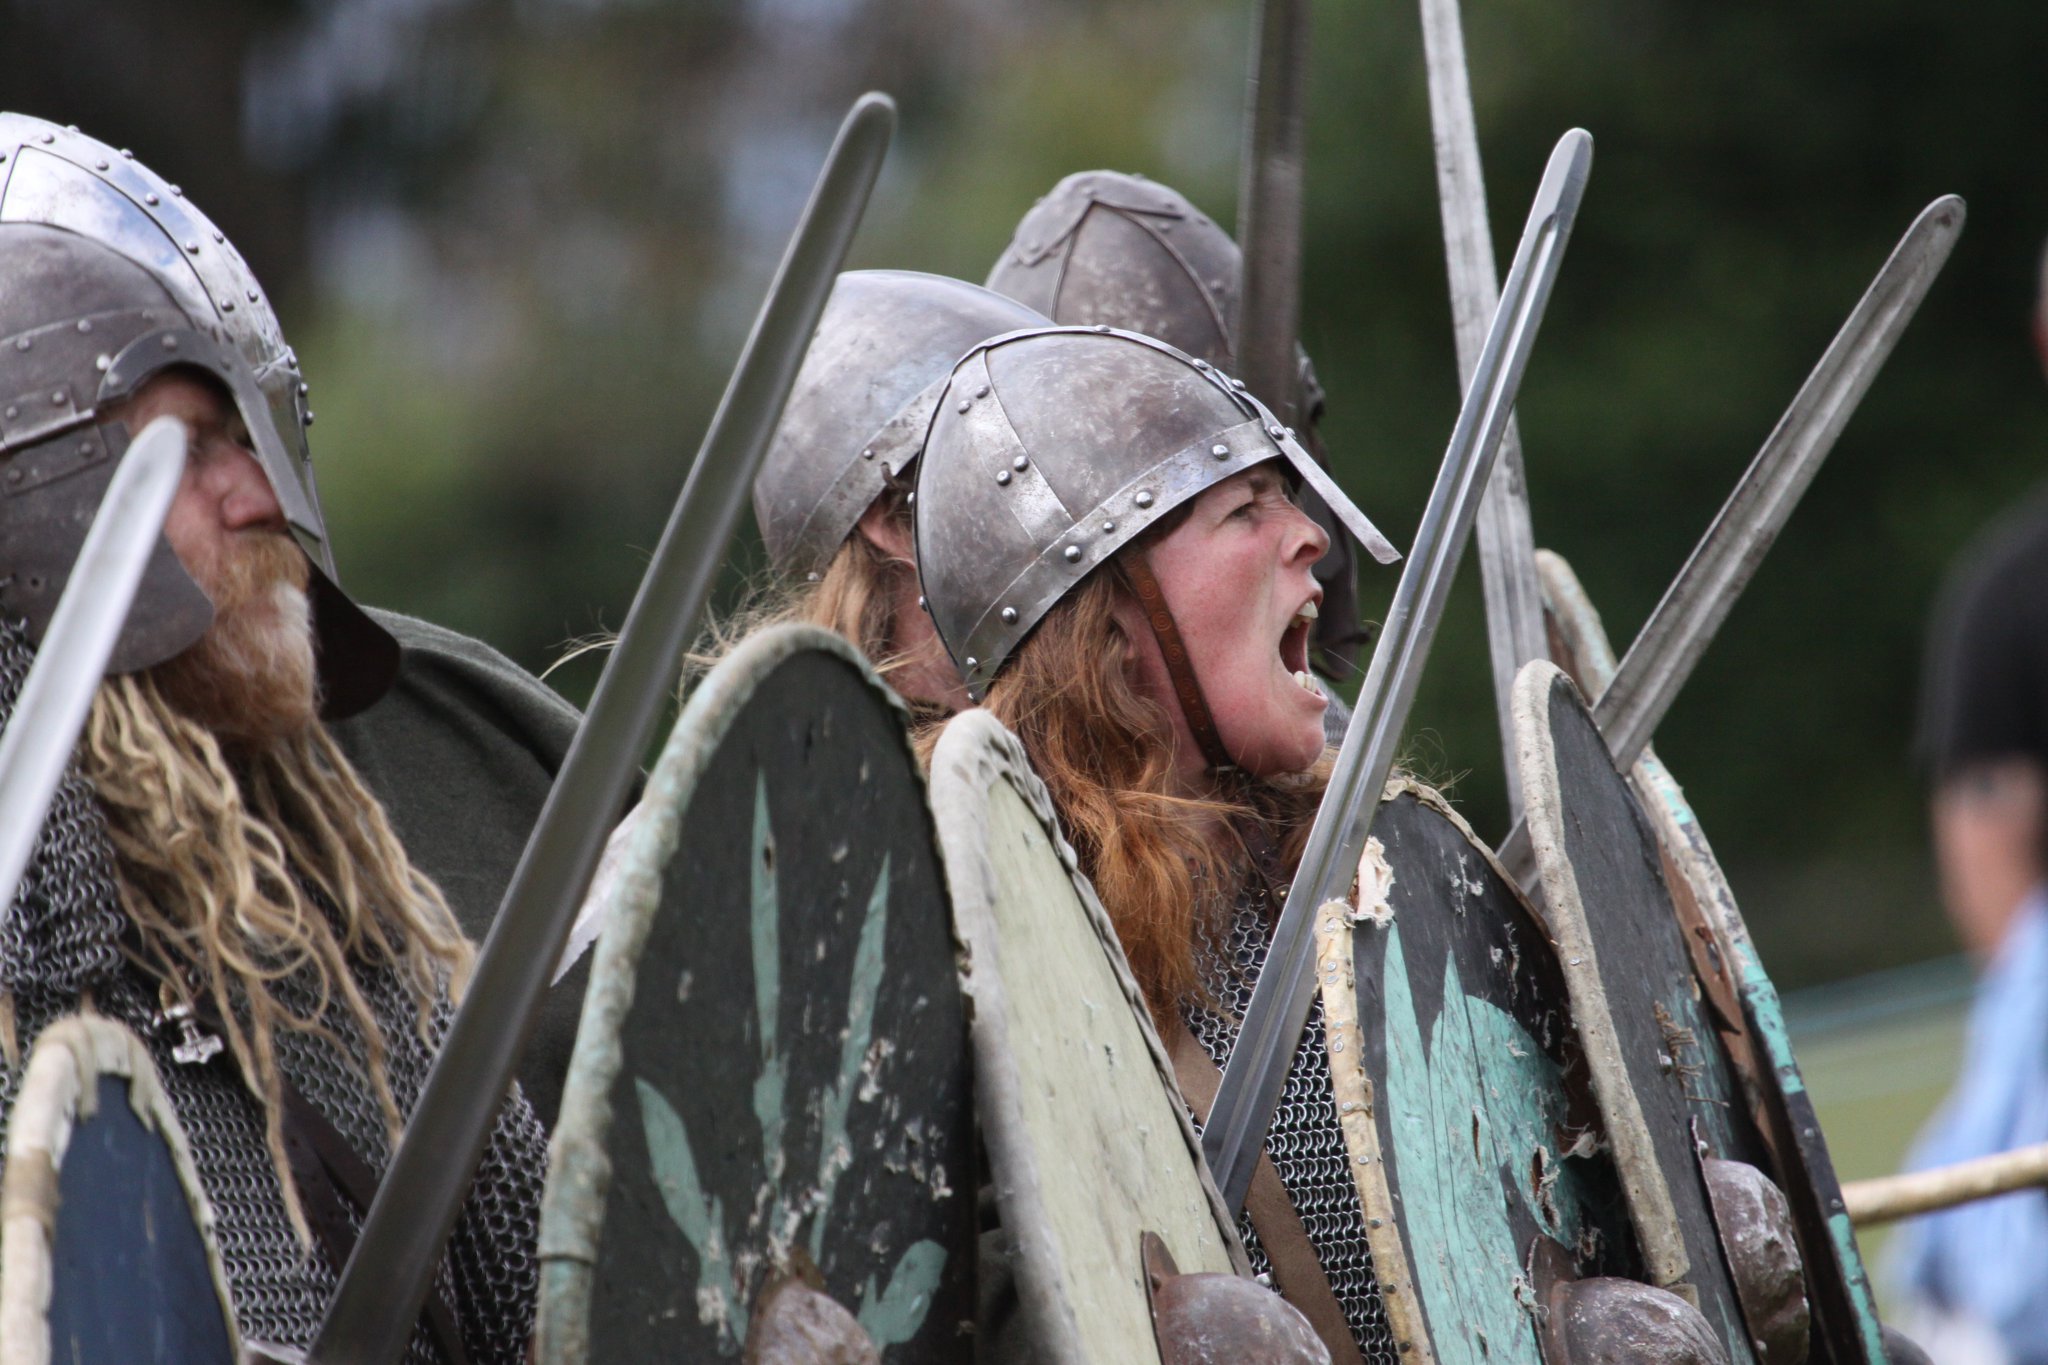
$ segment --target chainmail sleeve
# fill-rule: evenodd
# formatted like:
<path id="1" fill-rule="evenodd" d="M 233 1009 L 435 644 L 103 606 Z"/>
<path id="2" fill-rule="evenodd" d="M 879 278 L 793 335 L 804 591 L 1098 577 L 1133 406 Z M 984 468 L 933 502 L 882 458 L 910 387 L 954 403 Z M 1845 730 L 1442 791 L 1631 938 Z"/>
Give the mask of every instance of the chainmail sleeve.
<path id="1" fill-rule="evenodd" d="M 1403 1358 L 1386 1316 L 1368 1246 L 1362 1203 L 1351 1173 L 1336 1110 L 1325 1041 L 1322 1005 L 1315 1001 L 1282 1091 L 1265 1144 L 1367 1365 L 1397 1362 Z M 1227 923 L 1197 937 L 1196 959 L 1206 1000 L 1183 1002 L 1182 1015 L 1192 1034 L 1220 1068 L 1227 1063 L 1270 943 L 1271 907 L 1264 891 L 1252 891 L 1240 900 Z M 1266 1276 L 1272 1265 L 1246 1213 L 1237 1223 L 1254 1271 Z"/>

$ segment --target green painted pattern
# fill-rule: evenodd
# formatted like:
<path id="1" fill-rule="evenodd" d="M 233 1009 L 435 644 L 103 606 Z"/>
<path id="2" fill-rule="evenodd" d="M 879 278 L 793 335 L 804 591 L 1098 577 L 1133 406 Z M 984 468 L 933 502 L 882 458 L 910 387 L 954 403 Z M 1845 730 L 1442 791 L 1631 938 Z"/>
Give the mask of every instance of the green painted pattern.
<path id="1" fill-rule="evenodd" d="M 873 1021 L 883 973 L 890 874 L 889 859 L 885 857 L 869 899 L 867 916 L 856 949 L 849 995 L 849 1012 L 836 1085 L 824 1096 L 821 1107 L 819 1205 L 828 1208 L 837 1180 L 852 1160 L 846 1141 L 847 1115 L 862 1077 L 863 1064 L 871 1041 Z M 821 1218 L 814 1221 L 809 1245 L 813 1259 L 821 1256 L 826 1222 Z"/>
<path id="2" fill-rule="evenodd" d="M 727 1340 L 735 1346 L 744 1341 L 747 1321 L 739 1303 L 723 1231 L 724 1219 L 721 1201 L 703 1192 L 686 1128 L 670 1103 L 655 1088 L 635 1077 L 645 1137 L 657 1183 L 669 1214 L 698 1253 L 698 1310 L 704 1321 L 718 1321 Z"/>
<path id="3" fill-rule="evenodd" d="M 778 1048 L 778 1023 L 780 1004 L 779 896 L 774 843 L 769 817 L 765 775 L 757 774 L 753 834 L 751 930 L 755 989 L 762 1067 L 754 1087 L 754 1107 L 763 1137 L 763 1148 L 771 1180 L 781 1177 L 783 1161 L 783 1099 L 786 1086 L 787 1061 Z"/>
<path id="4" fill-rule="evenodd" d="M 892 1272 L 887 1287 L 879 1298 L 875 1297 L 872 1278 L 865 1286 L 857 1319 L 879 1348 L 911 1340 L 924 1322 L 947 1260 L 947 1250 L 932 1240 L 921 1240 L 907 1249 Z"/>
<path id="5" fill-rule="evenodd" d="M 1442 1010 L 1425 1044 L 1410 988 L 1397 924 L 1390 926 L 1384 966 L 1388 1123 L 1398 1169 L 1413 1272 L 1438 1359 L 1445 1365 L 1542 1365 L 1533 1317 L 1534 1292 L 1525 1275 L 1506 1200 L 1515 1197 L 1538 1227 L 1569 1247 L 1588 1218 L 1576 1161 L 1557 1152 L 1555 1135 L 1565 1130 L 1562 1073 L 1512 1017 L 1490 1003 L 1465 995 L 1455 961 L 1446 955 Z M 1544 1194 L 1532 1195 L 1531 1182 L 1540 1182 Z"/>

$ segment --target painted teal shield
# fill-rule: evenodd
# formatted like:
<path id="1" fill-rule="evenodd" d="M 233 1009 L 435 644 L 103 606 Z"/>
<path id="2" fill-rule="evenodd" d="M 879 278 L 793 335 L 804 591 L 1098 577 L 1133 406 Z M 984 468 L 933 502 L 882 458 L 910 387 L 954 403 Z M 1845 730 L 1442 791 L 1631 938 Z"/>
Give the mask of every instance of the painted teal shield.
<path id="1" fill-rule="evenodd" d="M 1603 1147 L 1557 960 L 1539 923 L 1484 849 L 1428 796 L 1409 789 L 1383 803 L 1372 827 L 1393 876 L 1382 903 L 1369 903 L 1352 934 L 1359 1017 L 1385 1180 L 1432 1348 L 1441 1365 L 1542 1365 L 1534 1309 L 1541 1289 L 1531 1265 L 1567 1264 L 1574 1276 L 1633 1273 L 1632 1240 L 1614 1171 Z M 1558 1254 L 1534 1254 L 1546 1239 Z"/>
<path id="2" fill-rule="evenodd" d="M 648 865 L 625 876 L 620 907 L 601 938 L 553 1161 L 543 1231 L 543 1351 L 557 1341 L 564 1313 L 582 1318 L 589 1358 L 715 1360 L 742 1354 L 754 1297 L 772 1271 L 817 1272 L 825 1291 L 855 1315 L 889 1362 L 956 1360 L 974 1315 L 974 1174 L 967 1036 L 945 890 L 930 817 L 900 706 L 845 646 L 811 629 L 783 629 L 749 641 L 707 678 L 687 707 L 648 788 L 658 816 L 626 854 Z M 582 1304 L 563 1301 L 563 1260 L 587 1254 L 588 1271 L 565 1277 Z M 602 1161 L 583 1160 L 591 1137 L 602 1136 Z M 566 1252 L 579 1228 L 589 1244 Z"/>

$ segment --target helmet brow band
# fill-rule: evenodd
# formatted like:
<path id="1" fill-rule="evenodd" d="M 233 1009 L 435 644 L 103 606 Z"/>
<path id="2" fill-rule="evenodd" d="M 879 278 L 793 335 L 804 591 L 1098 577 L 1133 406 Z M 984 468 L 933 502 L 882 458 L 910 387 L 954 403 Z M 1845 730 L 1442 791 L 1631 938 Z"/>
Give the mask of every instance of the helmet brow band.
<path id="1" fill-rule="evenodd" d="M 1205 701 L 1191 661 L 1157 579 L 1143 553 L 1127 555 L 1122 562 L 1159 645 L 1172 686 L 1182 712 L 1211 769 L 1222 770 L 1235 766 L 1222 744 L 1211 712 Z"/>

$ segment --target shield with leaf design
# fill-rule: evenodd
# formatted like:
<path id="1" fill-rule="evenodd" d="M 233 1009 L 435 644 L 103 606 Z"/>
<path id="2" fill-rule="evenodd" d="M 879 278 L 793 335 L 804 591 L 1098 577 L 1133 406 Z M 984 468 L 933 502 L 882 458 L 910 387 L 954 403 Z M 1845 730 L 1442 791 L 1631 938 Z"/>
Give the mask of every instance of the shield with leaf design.
<path id="1" fill-rule="evenodd" d="M 1635 1272 L 1634 1243 L 1591 1093 L 1562 975 L 1543 925 L 1490 853 L 1435 791 L 1399 777 L 1387 787 L 1362 861 L 1356 903 L 1327 902 L 1317 925 L 1318 973 L 1334 1092 L 1388 1319 L 1403 1360 L 1538 1365 L 1544 1360 L 1540 1328 L 1555 1290 L 1574 1281 Z"/>
<path id="2" fill-rule="evenodd" d="M 974 1317 L 974 1168 L 968 1045 L 943 876 L 902 706 L 842 640 L 811 627 L 781 626 L 751 636 L 706 676 L 688 701 L 651 777 L 599 941 L 551 1158 L 542 1218 L 541 1360 L 752 1357 L 756 1306 L 794 1280 L 836 1302 L 835 1319 L 894 1363 L 959 1359 Z"/>
<path id="3" fill-rule="evenodd" d="M 75 1015 L 51 1024 L 38 1036 L 7 1122 L 3 1225 L 0 1229 L 0 1361 L 71 1362 L 77 1365 L 230 1365 L 241 1351 L 210 1210 L 182 1130 L 142 1040 L 117 1022 L 95 1015 Z"/>

